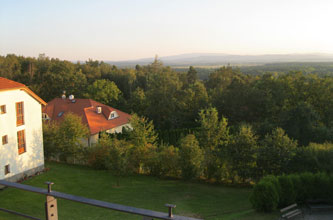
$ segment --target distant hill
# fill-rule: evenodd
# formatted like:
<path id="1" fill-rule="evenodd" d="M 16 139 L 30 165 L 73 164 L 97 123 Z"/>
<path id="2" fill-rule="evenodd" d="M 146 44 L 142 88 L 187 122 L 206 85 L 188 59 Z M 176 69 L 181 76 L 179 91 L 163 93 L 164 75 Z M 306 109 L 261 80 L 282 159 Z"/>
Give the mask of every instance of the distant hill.
<path id="1" fill-rule="evenodd" d="M 158 58 L 166 65 L 171 66 L 212 66 L 225 65 L 230 64 L 235 65 L 248 64 L 246 65 L 261 64 L 271 63 L 294 62 L 333 62 L 333 54 L 318 53 L 306 54 L 277 54 L 255 55 L 234 55 L 219 53 L 193 53 L 189 54 L 184 54 L 172 56 L 167 56 Z M 104 61 L 107 63 L 118 66 L 123 67 L 132 67 L 137 64 L 142 65 L 146 65 L 151 63 L 155 60 L 152 56 L 151 58 L 147 58 L 134 60 L 122 61 Z"/>

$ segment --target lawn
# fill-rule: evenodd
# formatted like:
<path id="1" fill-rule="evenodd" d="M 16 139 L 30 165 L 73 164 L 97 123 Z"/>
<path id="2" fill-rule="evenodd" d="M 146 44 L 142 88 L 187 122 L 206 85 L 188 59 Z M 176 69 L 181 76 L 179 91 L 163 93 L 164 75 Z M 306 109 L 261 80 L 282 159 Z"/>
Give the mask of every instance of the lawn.
<path id="1" fill-rule="evenodd" d="M 120 187 L 116 186 L 117 179 L 107 171 L 95 170 L 87 167 L 53 163 L 47 163 L 45 166 L 51 169 L 42 175 L 36 176 L 24 182 L 26 184 L 46 188 L 44 182 L 51 181 L 55 183 L 52 188 L 53 190 L 100 200 L 157 211 L 167 212 L 167 208 L 163 206 L 166 203 L 176 204 L 175 214 L 213 220 L 221 219 L 226 220 L 238 219 L 243 220 L 260 220 L 277 219 L 277 213 L 269 214 L 257 213 L 252 209 L 248 199 L 252 189 L 221 186 L 208 184 L 188 182 L 176 180 L 163 180 L 152 177 L 140 175 L 120 178 Z M 10 188 L 0 191 L 0 207 L 14 210 L 40 218 L 44 218 L 44 206 L 45 196 Z M 59 219 L 141 219 L 141 217 L 72 202 L 64 200 L 58 199 L 58 209 Z M 0 212 L 0 219 L 22 219 L 18 217 Z"/>

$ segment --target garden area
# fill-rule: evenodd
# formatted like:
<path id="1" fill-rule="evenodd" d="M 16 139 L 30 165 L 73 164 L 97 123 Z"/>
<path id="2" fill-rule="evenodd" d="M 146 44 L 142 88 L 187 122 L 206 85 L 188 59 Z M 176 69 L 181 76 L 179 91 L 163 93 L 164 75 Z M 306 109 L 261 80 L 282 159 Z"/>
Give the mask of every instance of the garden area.
<path id="1" fill-rule="evenodd" d="M 81 196 L 124 205 L 164 212 L 167 212 L 167 208 L 163 206 L 166 203 L 177 204 L 174 214 L 211 220 L 219 219 L 228 220 L 236 219 L 245 220 L 265 220 L 278 218 L 278 212 L 268 213 L 270 214 L 256 212 L 252 207 L 249 199 L 252 189 L 245 187 L 232 187 L 196 182 L 189 182 L 173 179 L 161 179 L 154 177 L 143 175 L 132 175 L 120 178 L 105 170 L 97 170 L 83 166 L 62 164 L 49 162 L 45 164 L 48 171 L 23 182 L 23 184 L 46 188 L 45 181 L 51 181 L 55 183 L 52 188 L 55 191 Z M 45 196 L 11 188 L 7 188 L 0 191 L 0 207 L 13 210 L 40 218 L 44 218 L 44 208 Z M 58 211 L 59 219 L 140 219 L 140 216 L 130 215 L 110 210 L 88 206 L 64 200 L 58 199 Z M 20 219 L 22 218 L 0 212 L 0 219 Z M 117 183 L 119 179 L 119 187 Z"/>

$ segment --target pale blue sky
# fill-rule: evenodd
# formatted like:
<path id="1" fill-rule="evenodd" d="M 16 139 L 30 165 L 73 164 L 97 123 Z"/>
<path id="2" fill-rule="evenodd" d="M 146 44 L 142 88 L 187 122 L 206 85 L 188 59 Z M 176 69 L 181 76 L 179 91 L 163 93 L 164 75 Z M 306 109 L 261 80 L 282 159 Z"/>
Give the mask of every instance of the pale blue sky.
<path id="1" fill-rule="evenodd" d="M 309 53 L 316 52 L 333 53 L 333 0 L 178 0 L 32 0 L 0 0 L 0 55 L 5 55 L 9 53 L 20 55 L 37 57 L 39 53 L 45 53 L 47 56 L 70 60 L 85 60 L 89 58 L 101 60 L 121 60 L 152 57 L 156 54 L 163 56 L 197 52 L 243 54 L 292 53 Z"/>

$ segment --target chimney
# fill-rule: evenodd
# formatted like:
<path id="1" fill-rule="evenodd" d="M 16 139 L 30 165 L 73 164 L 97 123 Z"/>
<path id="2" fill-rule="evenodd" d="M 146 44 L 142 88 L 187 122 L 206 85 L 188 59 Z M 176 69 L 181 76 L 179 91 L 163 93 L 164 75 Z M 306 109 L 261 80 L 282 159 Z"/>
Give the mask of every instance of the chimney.
<path id="1" fill-rule="evenodd" d="M 103 113 L 102 112 L 102 107 L 101 106 L 97 106 L 96 112 L 99 114 Z"/>
<path id="2" fill-rule="evenodd" d="M 74 100 L 74 95 L 69 95 L 69 100 Z"/>
<path id="3" fill-rule="evenodd" d="M 63 91 L 63 92 L 62 96 L 61 96 L 64 101 L 66 98 L 66 91 Z"/>

